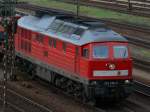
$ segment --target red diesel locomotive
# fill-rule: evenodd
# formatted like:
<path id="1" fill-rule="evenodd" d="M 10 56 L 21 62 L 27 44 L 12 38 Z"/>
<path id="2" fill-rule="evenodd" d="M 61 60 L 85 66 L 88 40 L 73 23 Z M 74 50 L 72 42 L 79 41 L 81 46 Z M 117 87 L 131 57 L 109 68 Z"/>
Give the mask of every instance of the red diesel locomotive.
<path id="1" fill-rule="evenodd" d="M 18 26 L 17 33 L 15 37 L 15 45 L 16 49 L 17 61 L 20 67 L 23 68 L 33 77 L 36 75 L 43 79 L 48 81 L 52 83 L 66 91 L 74 96 L 86 99 L 89 101 L 102 100 L 108 101 L 119 100 L 126 98 L 132 91 L 132 61 L 129 50 L 128 46 L 128 42 L 125 38 L 108 28 L 102 23 L 97 21 L 88 21 L 78 20 L 72 17 L 64 16 L 53 16 L 46 15 L 39 17 L 31 16 L 27 16 L 21 17 L 18 21 Z"/>

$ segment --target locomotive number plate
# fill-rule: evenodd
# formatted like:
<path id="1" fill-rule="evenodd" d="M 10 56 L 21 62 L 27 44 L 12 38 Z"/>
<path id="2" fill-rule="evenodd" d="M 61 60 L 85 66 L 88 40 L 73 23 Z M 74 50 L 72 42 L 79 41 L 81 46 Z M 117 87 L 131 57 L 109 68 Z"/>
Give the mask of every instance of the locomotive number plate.
<path id="1" fill-rule="evenodd" d="M 93 75 L 96 76 L 127 76 L 128 74 L 128 70 L 109 70 L 107 71 L 93 71 Z"/>

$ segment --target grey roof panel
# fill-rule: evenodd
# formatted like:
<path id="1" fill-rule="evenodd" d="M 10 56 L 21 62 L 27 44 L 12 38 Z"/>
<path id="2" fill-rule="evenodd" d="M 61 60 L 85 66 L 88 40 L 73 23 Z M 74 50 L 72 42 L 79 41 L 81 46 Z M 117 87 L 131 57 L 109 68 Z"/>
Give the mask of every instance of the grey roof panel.
<path id="1" fill-rule="evenodd" d="M 46 29 L 44 30 L 48 29 L 48 28 L 51 24 L 53 21 L 54 19 L 55 21 L 55 17 L 51 17 L 46 15 L 44 16 L 41 18 L 40 17 L 37 24 L 35 24 L 35 28 L 36 27 L 40 29 Z"/>
<path id="2" fill-rule="evenodd" d="M 58 33 L 57 31 L 53 32 L 51 29 L 53 24 L 56 20 L 60 21 L 61 20 L 56 19 L 55 16 L 50 16 L 46 15 L 40 18 L 33 16 L 25 16 L 19 19 L 18 21 L 18 25 L 21 27 L 34 31 L 41 33 L 45 35 L 47 35 L 51 37 L 56 38 L 72 43 L 80 46 L 88 43 L 95 42 L 113 41 L 115 41 L 126 42 L 127 40 L 123 37 L 117 33 L 109 29 L 106 29 L 102 27 L 89 28 L 86 26 L 80 24 L 80 25 L 73 23 L 62 21 L 64 22 L 60 24 L 67 25 L 69 25 L 70 28 L 74 26 L 75 26 L 76 30 L 76 31 L 72 32 L 67 34 L 65 30 L 60 30 Z M 78 30 L 79 30 L 78 33 L 77 30 Z"/>

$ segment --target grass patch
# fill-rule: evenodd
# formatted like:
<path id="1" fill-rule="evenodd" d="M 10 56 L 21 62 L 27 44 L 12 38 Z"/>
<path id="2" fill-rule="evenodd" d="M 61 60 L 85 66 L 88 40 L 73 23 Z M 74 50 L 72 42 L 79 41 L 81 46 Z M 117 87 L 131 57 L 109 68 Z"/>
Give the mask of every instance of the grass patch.
<path id="1" fill-rule="evenodd" d="M 84 6 L 81 6 L 80 9 L 80 14 L 82 14 L 90 16 L 99 18 L 103 19 L 107 19 L 115 21 L 124 22 L 130 23 L 138 25 L 150 26 L 150 18 L 146 17 L 136 16 L 128 14 L 121 13 L 109 10 L 97 8 Z M 26 1 L 32 4 L 48 7 L 59 9 L 67 10 L 69 11 L 76 12 L 76 5 L 64 3 L 59 1 L 60 0 L 18 0 L 21 1 Z"/>

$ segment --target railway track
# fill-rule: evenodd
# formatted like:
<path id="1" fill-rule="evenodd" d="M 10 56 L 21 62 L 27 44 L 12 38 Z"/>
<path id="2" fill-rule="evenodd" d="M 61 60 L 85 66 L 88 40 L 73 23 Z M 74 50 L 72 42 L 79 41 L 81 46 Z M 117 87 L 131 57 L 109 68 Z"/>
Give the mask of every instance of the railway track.
<path id="1" fill-rule="evenodd" d="M 150 97 L 150 85 L 146 85 L 140 82 L 134 80 L 134 88 L 135 92 L 137 92 L 144 95 L 148 97 Z"/>
<path id="2" fill-rule="evenodd" d="M 18 112 L 52 112 L 50 109 L 40 104 L 33 101 L 26 97 L 25 97 L 22 95 L 18 93 L 11 89 L 7 89 L 7 102 L 8 106 L 9 106 L 14 109 Z M 2 94 L 2 90 L 3 86 L 0 86 L 0 90 L 1 92 L 0 94 Z M 0 101 L 3 101 L 3 99 L 4 98 L 0 97 Z"/>
<path id="3" fill-rule="evenodd" d="M 96 107 L 85 103 L 84 105 L 81 101 L 78 101 L 77 99 L 76 103 L 78 104 L 78 103 L 83 106 L 84 109 L 85 107 L 90 110 L 93 110 L 95 112 L 132 112 L 137 111 L 135 112 L 140 112 L 141 109 L 143 108 L 141 107 L 139 105 L 137 110 L 137 104 L 134 103 L 134 100 L 133 102 L 131 98 L 130 100 L 126 100 L 123 102 L 119 104 L 112 106 L 114 107 L 104 105 L 102 104 L 97 105 Z M 67 93 L 65 93 L 58 88 L 54 87 L 55 86 L 50 86 L 50 88 L 49 88 L 49 84 L 42 80 L 40 80 L 40 84 L 45 87 L 46 85 L 46 89 L 51 89 L 51 90 L 57 92 L 55 93 L 59 95 L 61 93 L 62 96 L 68 99 L 75 100 L 72 96 L 69 96 L 65 94 Z M 141 90 L 135 92 L 139 92 L 138 93 L 140 92 L 141 94 Z M 39 84 L 39 79 L 37 81 Z M 147 95 L 146 98 L 148 97 Z M 63 93 L 64 95 L 62 95 Z M 139 111 L 138 109 L 139 109 L 140 109 Z M 28 112 L 27 110 L 26 112 Z"/>
<path id="4" fill-rule="evenodd" d="M 15 112 L 52 112 L 52 111 L 48 109 L 37 103 L 36 103 L 29 99 L 23 96 L 17 92 L 14 91 L 16 91 L 13 86 L 11 86 L 7 93 L 8 97 L 7 95 L 8 106 L 16 110 Z M 114 105 L 114 107 L 105 106 L 101 104 L 96 107 L 93 106 L 88 104 L 83 104 L 79 101 L 77 100 L 76 102 L 77 104 L 80 103 L 80 105 L 82 104 L 83 108 L 85 108 L 85 107 L 90 110 L 93 110 L 95 112 L 132 112 L 136 111 L 137 112 L 141 112 L 136 110 L 135 111 L 134 106 L 138 106 L 131 101 L 133 100 L 129 101 L 128 100 L 118 105 Z M 49 84 L 42 80 L 37 79 L 36 82 L 41 83 L 39 84 L 43 86 L 47 88 L 46 89 L 51 89 L 54 93 L 55 94 L 59 95 L 61 92 L 61 96 L 62 96 L 68 99 L 75 100 L 75 99 L 71 97 L 73 96 L 69 96 L 58 88 L 51 86 Z M 150 97 L 146 94 L 150 94 L 146 92 L 145 94 L 145 90 L 142 86 L 141 83 L 134 83 L 135 92 L 141 93 L 145 95 L 147 96 L 145 97 Z M 143 88 L 144 89 L 138 88 L 137 90 L 137 86 L 139 86 Z M 0 91 L 1 93 L 2 86 L 0 86 Z M 35 85 L 38 86 L 38 84 Z M 14 90 L 11 89 L 13 88 Z M 23 91 L 22 93 L 24 93 Z M 53 97 L 52 95 L 51 97 Z M 62 95 L 63 94 L 65 95 Z M 1 99 L 2 101 L 2 98 Z M 140 108 L 141 110 L 141 107 Z"/>
<path id="5" fill-rule="evenodd" d="M 114 107 L 104 105 L 102 104 L 97 105 L 96 107 L 88 104 L 84 104 L 81 102 L 77 100 L 76 102 L 78 105 L 78 103 L 83 106 L 84 109 L 85 107 L 90 110 L 93 110 L 95 112 L 130 112 L 132 111 L 141 112 L 136 110 L 137 109 L 133 109 L 136 108 L 137 105 L 135 104 L 134 103 L 131 99 L 131 101 L 129 100 L 127 100 L 119 104 L 112 106 Z M 40 84 L 45 87 L 46 85 L 46 89 L 52 89 L 52 91 L 53 91 L 57 92 L 55 93 L 59 95 L 61 92 L 61 96 L 62 96 L 68 99 L 75 100 L 75 99 L 70 96 L 66 95 L 66 93 L 62 92 L 60 89 L 53 86 L 50 86 L 50 88 L 49 88 L 49 84 L 43 81 L 40 81 Z M 23 111 L 16 111 L 19 112 L 25 112 Z M 24 111 L 27 112 L 31 112 L 29 111 Z M 39 83 L 39 79 L 37 82 Z M 140 109 L 143 107 L 139 107 Z M 40 112 L 44 112 L 42 111 L 40 110 Z M 32 112 L 34 112 L 33 109 Z M 65 95 L 62 95 L 63 94 Z M 21 108 L 22 110 L 22 107 Z"/>
<path id="6" fill-rule="evenodd" d="M 14 86 L 10 86 L 11 83 L 7 84 L 9 85 L 11 89 L 9 89 L 7 91 L 7 106 L 8 108 L 12 108 L 16 112 L 54 112 L 50 110 L 46 107 L 38 103 L 37 103 L 22 95 L 23 92 L 21 92 L 21 94 L 15 91 L 19 91 L 17 90 L 19 89 L 15 90 L 13 87 Z M 98 107 L 92 106 L 94 105 L 84 103 L 78 100 L 77 100 L 71 96 L 69 96 L 64 92 L 60 90 L 60 89 L 53 86 L 50 86 L 49 83 L 47 83 L 44 81 L 38 78 L 39 79 L 35 81 L 41 84 L 40 85 L 44 86 L 44 90 L 46 86 L 46 89 L 51 89 L 55 94 L 60 95 L 66 98 L 69 98 L 69 102 L 71 100 L 75 100 L 75 104 L 83 106 L 82 107 L 84 112 L 84 108 L 86 108 L 87 112 L 106 112 L 105 110 Z M 61 112 L 60 108 L 58 107 L 57 106 L 58 110 L 56 110 L 56 112 Z M 0 96 L 0 102 L 4 101 L 3 100 Z M 65 112 L 69 112 L 65 109 L 63 110 L 61 110 Z M 2 88 L 2 87 L 0 84 L 0 93 Z M 54 107 L 54 106 L 51 107 L 55 110 Z M 54 97 L 56 96 L 52 96 L 50 97 Z M 30 97 L 30 95 L 27 95 L 28 96 Z M 38 85 L 37 83 L 36 87 Z M 25 87 L 24 87 L 25 89 L 27 88 Z M 14 89 L 13 91 L 12 88 Z M 0 94 L 1 96 L 1 92 Z M 26 95 L 26 93 L 24 94 Z M 34 97 L 33 99 L 35 99 Z M 41 97 L 41 94 L 40 95 Z M 0 111 L 1 112 L 1 109 Z"/>
<path id="7" fill-rule="evenodd" d="M 88 6 L 100 8 L 112 10 L 123 13 L 135 15 L 147 17 L 150 17 L 150 12 L 149 14 L 150 8 L 149 10 L 150 3 L 149 1 L 145 1 L 133 0 L 125 0 L 127 1 L 123 0 L 125 1 L 121 0 L 114 0 L 116 1 L 110 0 L 81 0 L 79 1 L 81 5 L 86 6 Z M 74 4 L 76 3 L 75 0 L 61 0 L 61 2 L 70 3 L 70 4 Z"/>
<path id="8" fill-rule="evenodd" d="M 69 98 L 67 99 L 71 99 L 74 100 L 78 105 L 78 103 L 82 105 L 84 107 L 90 110 L 91 109 L 95 112 L 106 112 L 106 110 L 100 107 L 96 107 L 93 103 L 90 103 L 82 102 L 81 99 L 75 98 L 75 97 L 71 95 L 59 88 L 53 85 L 49 85 L 49 83 L 45 82 L 46 81 L 39 79 L 41 78 L 36 78 L 36 81 L 40 83 L 42 86 L 47 87 L 47 89 L 52 89 L 50 90 L 55 91 L 56 94 L 62 93 L 60 94 L 63 95 L 63 96 Z"/>
<path id="9" fill-rule="evenodd" d="M 134 64 L 135 66 L 140 68 L 141 69 L 148 71 L 150 71 L 150 62 L 145 60 L 138 59 L 137 57 L 132 57 L 132 58 L 134 62 Z"/>
<path id="10" fill-rule="evenodd" d="M 131 44 L 139 46 L 150 49 L 150 43 L 145 40 L 139 39 L 140 38 L 130 37 L 126 37 L 125 35 L 126 40 L 127 38 Z"/>
<path id="11" fill-rule="evenodd" d="M 5 110 L 6 112 L 10 112 L 10 111 L 14 110 L 14 112 L 25 112 L 25 111 L 15 105 L 11 103 L 7 102 L 7 108 L 5 108 Z M 0 97 L 1 107 L 2 105 L 3 99 L 1 98 Z M 4 108 L 2 106 L 0 110 L 1 111 L 3 112 L 4 111 Z M 8 111 L 8 109 L 9 109 L 9 110 Z"/>

